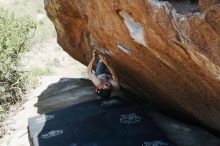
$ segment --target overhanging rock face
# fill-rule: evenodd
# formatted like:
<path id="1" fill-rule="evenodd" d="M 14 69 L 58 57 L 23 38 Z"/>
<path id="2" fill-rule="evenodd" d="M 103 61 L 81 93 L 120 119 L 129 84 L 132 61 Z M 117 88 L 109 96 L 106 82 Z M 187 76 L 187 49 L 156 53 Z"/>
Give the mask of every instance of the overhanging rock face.
<path id="1" fill-rule="evenodd" d="M 152 95 L 149 100 L 175 108 L 193 116 L 205 124 L 220 131 L 220 31 L 220 1 L 216 0 L 201 0 L 198 2 L 195 0 L 188 1 L 180 0 L 161 1 L 155 0 L 45 0 L 45 4 L 48 15 L 55 25 L 58 35 L 58 42 L 71 56 L 86 65 L 90 62 L 92 50 L 96 49 L 101 53 L 106 55 L 108 61 L 112 64 L 119 76 L 121 82 L 125 84 L 138 93 L 145 95 Z"/>

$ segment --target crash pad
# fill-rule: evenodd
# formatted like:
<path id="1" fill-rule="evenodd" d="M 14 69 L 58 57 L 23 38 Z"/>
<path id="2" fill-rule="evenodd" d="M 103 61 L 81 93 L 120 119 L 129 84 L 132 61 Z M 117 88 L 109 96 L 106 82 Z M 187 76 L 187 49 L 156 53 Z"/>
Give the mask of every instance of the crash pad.
<path id="1" fill-rule="evenodd" d="M 145 114 L 143 110 L 134 105 L 119 97 L 112 97 L 107 99 L 101 99 L 89 101 L 72 106 L 61 110 L 48 113 L 38 116 L 29 119 L 28 124 L 29 136 L 34 146 L 175 146 L 166 136 L 149 117 Z"/>

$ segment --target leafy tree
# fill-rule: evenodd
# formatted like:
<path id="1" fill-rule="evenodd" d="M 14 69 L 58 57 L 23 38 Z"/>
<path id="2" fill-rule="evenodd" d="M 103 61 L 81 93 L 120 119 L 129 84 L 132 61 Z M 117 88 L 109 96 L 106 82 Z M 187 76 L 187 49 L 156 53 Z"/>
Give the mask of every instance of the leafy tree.
<path id="1" fill-rule="evenodd" d="M 22 100 L 23 94 L 25 91 L 27 83 L 27 79 L 26 74 L 21 68 L 19 64 L 19 61 L 21 57 L 22 53 L 28 50 L 28 40 L 33 37 L 35 29 L 35 25 L 32 20 L 28 17 L 16 17 L 14 13 L 9 12 L 1 7 L 0 10 L 0 122 L 4 118 L 2 117 L 12 104 L 14 104 Z"/>

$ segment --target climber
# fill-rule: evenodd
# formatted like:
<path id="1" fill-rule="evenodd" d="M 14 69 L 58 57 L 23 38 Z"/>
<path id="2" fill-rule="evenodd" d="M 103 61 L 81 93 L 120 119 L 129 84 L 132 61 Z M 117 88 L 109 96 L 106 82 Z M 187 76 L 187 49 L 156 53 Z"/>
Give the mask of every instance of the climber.
<path id="1" fill-rule="evenodd" d="M 89 79 L 93 82 L 96 87 L 96 92 L 99 96 L 103 98 L 107 98 L 111 96 L 112 91 L 117 91 L 120 89 L 119 82 L 119 81 L 116 75 L 114 70 L 113 69 L 108 63 L 105 57 L 101 55 L 99 55 L 99 59 L 100 58 L 97 64 L 96 70 L 95 74 L 92 70 L 92 68 L 96 58 L 97 53 L 94 49 L 93 53 L 93 57 L 88 66 L 88 71 Z"/>

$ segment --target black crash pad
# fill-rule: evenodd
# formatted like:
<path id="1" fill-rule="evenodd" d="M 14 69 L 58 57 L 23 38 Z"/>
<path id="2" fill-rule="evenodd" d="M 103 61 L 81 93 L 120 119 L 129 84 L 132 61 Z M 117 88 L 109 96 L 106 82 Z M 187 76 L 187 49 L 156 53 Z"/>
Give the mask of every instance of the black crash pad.
<path id="1" fill-rule="evenodd" d="M 122 99 L 118 97 L 113 97 L 106 100 L 96 100 L 83 103 L 79 104 L 57 111 L 44 114 L 36 117 L 30 118 L 28 122 L 29 136 L 34 146 L 172 146 L 174 145 L 154 123 L 147 116 L 143 111 L 136 107 L 128 103 Z"/>

